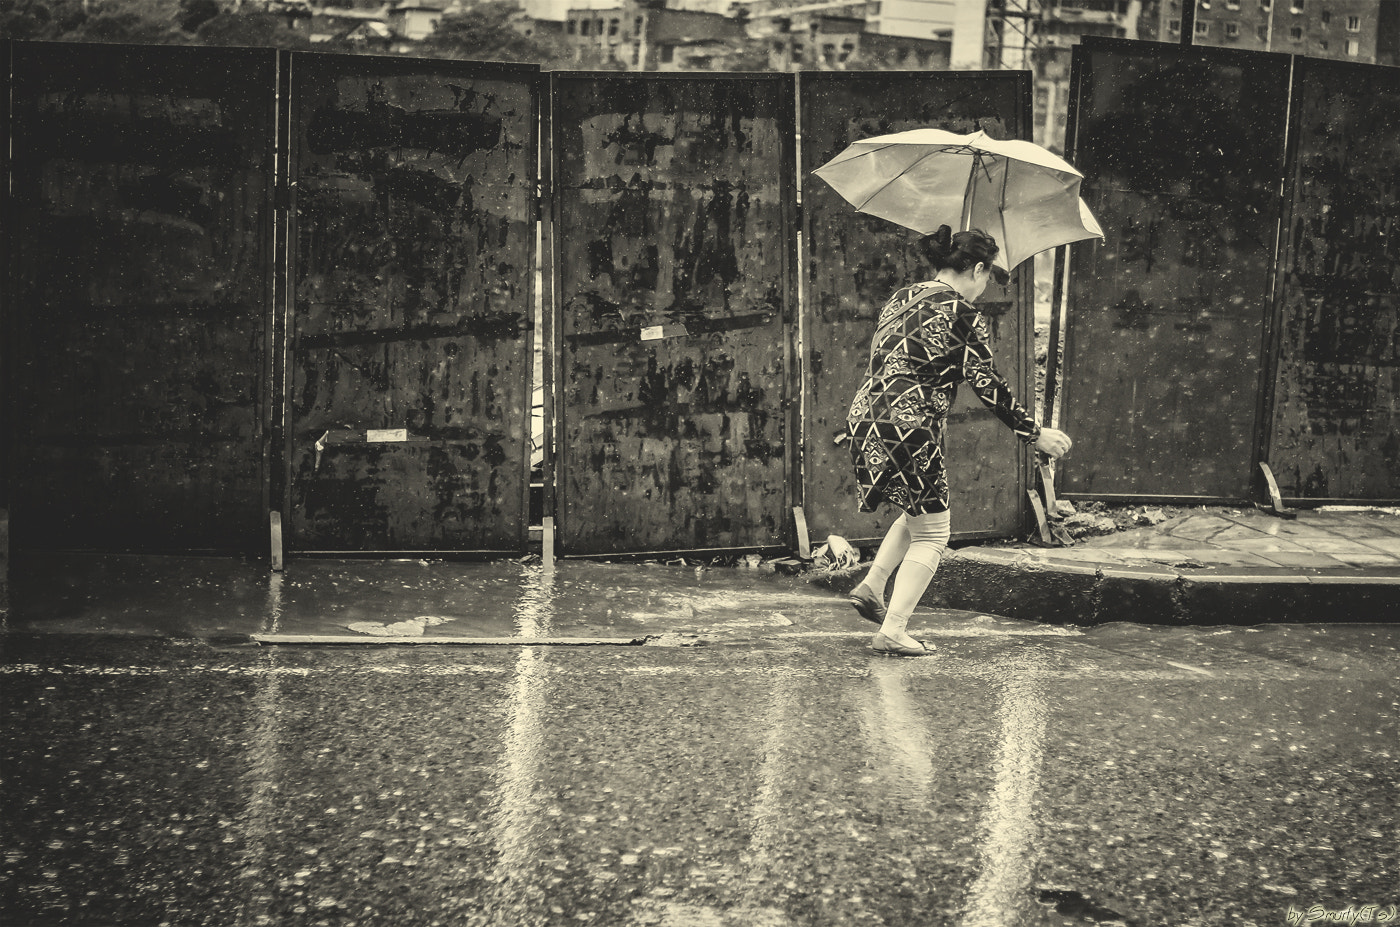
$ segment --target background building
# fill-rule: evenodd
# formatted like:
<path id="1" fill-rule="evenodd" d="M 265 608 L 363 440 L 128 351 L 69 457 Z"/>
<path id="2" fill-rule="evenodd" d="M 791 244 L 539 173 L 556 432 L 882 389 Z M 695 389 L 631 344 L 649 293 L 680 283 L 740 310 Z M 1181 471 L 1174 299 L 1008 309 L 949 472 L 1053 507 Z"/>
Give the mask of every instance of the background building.
<path id="1" fill-rule="evenodd" d="M 573 6 L 567 11 L 563 37 L 573 51 L 579 67 L 654 71 L 658 70 L 707 69 L 725 68 L 731 58 L 744 53 L 747 36 L 742 23 L 731 17 L 711 12 L 667 8 L 648 0 L 626 0 L 620 3 L 606 1 L 596 6 Z"/>
<path id="2" fill-rule="evenodd" d="M 1382 25 L 1384 7 L 1394 9 L 1398 4 L 1384 0 L 1198 0 L 1192 44 L 1231 47 L 1377 63 L 1378 49 L 1384 45 Z M 1161 0 L 1158 15 L 1158 38 L 1168 41 L 1181 41 L 1182 0 Z"/>
<path id="3" fill-rule="evenodd" d="M 751 38 L 762 41 L 767 51 L 765 67 L 781 71 L 810 69 L 827 70 L 892 68 L 915 70 L 943 70 L 950 66 L 951 35 L 948 29 L 921 28 L 928 36 L 876 32 L 876 20 L 885 4 L 881 2 L 829 2 L 773 7 L 758 11 L 746 10 L 747 33 Z"/>

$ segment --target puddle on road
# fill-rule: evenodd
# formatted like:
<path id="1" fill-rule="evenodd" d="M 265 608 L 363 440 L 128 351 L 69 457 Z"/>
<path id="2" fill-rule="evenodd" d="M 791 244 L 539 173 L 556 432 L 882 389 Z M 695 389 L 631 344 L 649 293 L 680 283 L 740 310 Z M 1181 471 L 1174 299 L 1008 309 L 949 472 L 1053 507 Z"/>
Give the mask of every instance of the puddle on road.
<path id="1" fill-rule="evenodd" d="M 11 567 L 11 607 L 5 630 L 194 637 L 261 634 L 363 636 L 367 644 L 387 638 L 565 638 L 722 644 L 809 638 L 857 638 L 870 631 L 839 594 L 799 577 L 740 568 L 699 569 L 655 563 L 612 563 L 566 560 L 549 569 L 538 563 L 401 560 L 290 560 L 284 573 L 270 573 L 265 562 L 252 559 L 182 556 L 17 554 Z M 1317 672 L 1371 675 L 1399 671 L 1392 636 L 1381 626 L 1164 627 L 1121 622 L 1080 629 L 968 612 L 919 609 L 911 626 L 926 639 L 1031 637 L 1075 639 L 1098 649 L 1204 679 L 1235 670 L 1287 676 Z"/>
<path id="2" fill-rule="evenodd" d="M 640 637 L 650 634 L 689 632 L 739 636 L 785 629 L 857 629 L 844 600 L 799 578 L 735 568 L 697 569 L 659 564 L 613 564 L 584 561 L 564 561 L 552 568 L 513 561 L 467 562 L 412 560 L 290 560 L 284 573 L 271 573 L 261 561 L 234 558 L 17 554 L 12 574 L 10 630 L 160 635 L 267 634 L 494 637 Z"/>

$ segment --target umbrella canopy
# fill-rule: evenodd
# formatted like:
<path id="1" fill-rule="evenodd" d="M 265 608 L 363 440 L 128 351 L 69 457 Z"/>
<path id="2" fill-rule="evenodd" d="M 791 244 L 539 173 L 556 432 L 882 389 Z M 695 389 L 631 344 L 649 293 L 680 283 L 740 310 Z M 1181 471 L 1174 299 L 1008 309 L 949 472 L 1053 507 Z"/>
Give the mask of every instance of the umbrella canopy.
<path id="1" fill-rule="evenodd" d="M 1064 160 L 1031 141 L 994 139 L 980 131 L 966 135 L 928 128 L 874 137 L 854 143 L 814 172 L 857 209 L 928 235 L 944 224 L 957 229 L 980 228 L 995 237 L 1001 251 L 995 262 L 1009 271 L 1034 254 L 1066 243 L 1104 235 L 1101 228 L 1079 196 L 1082 175 Z"/>

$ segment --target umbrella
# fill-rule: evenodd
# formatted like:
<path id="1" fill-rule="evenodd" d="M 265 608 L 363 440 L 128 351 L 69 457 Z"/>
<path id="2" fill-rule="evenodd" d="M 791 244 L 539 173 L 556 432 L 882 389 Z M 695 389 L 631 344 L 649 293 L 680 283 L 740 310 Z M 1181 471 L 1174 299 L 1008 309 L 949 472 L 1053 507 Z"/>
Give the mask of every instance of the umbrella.
<path id="1" fill-rule="evenodd" d="M 928 127 L 856 141 L 814 172 L 857 209 L 928 235 L 944 224 L 958 229 L 980 228 L 992 235 L 1001 249 L 995 263 L 1009 270 L 1034 254 L 1077 240 L 1104 236 L 1101 228 L 1078 193 L 1083 176 L 1064 160 L 1030 141 L 993 139 L 980 131 L 965 135 Z"/>

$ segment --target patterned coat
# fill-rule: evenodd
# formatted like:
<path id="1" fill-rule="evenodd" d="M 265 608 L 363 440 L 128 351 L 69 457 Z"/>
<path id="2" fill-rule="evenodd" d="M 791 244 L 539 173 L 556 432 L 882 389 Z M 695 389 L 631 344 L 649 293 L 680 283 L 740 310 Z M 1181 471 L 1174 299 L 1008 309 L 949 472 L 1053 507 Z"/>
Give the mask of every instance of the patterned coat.
<path id="1" fill-rule="evenodd" d="M 882 309 L 872 341 L 869 368 L 848 412 L 847 432 L 857 480 L 860 510 L 870 512 L 886 501 L 913 515 L 939 513 L 949 509 L 949 489 L 941 444 L 947 416 L 960 381 L 967 381 L 983 403 L 1027 444 L 1037 441 L 1041 428 L 1013 396 L 1005 379 L 996 371 L 988 344 L 986 319 L 949 286 L 925 283 L 899 289 Z"/>

